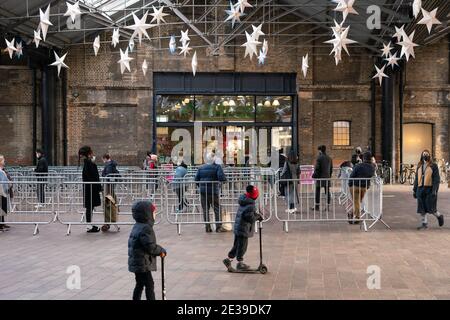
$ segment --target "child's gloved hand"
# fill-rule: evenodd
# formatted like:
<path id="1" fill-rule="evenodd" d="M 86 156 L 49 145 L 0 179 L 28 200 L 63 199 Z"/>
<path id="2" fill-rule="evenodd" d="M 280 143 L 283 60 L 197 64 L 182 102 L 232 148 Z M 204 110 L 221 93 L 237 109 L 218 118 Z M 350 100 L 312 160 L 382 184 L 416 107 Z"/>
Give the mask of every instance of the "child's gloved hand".
<path id="1" fill-rule="evenodd" d="M 167 254 L 167 252 L 163 247 L 162 250 L 160 254 L 161 259 L 162 258 L 166 256 Z"/>
<path id="2" fill-rule="evenodd" d="M 261 221 L 260 222 L 264 220 L 265 219 L 261 216 L 263 215 L 258 214 L 257 217 L 257 221 Z"/>

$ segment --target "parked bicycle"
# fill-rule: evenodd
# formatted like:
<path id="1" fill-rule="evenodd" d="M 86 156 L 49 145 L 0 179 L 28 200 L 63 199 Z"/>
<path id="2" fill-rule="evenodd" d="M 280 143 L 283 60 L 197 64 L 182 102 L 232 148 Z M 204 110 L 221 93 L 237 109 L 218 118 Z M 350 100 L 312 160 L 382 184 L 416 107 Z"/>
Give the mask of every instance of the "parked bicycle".
<path id="1" fill-rule="evenodd" d="M 388 161 L 384 160 L 383 159 L 380 165 L 378 165 L 377 174 L 377 176 L 381 178 L 384 184 L 388 184 L 391 183 L 391 176 L 392 168 L 389 166 Z"/>
<path id="2" fill-rule="evenodd" d="M 413 185 L 414 184 L 415 176 L 415 169 L 413 164 L 401 164 L 401 168 L 399 177 L 400 179 L 399 183 L 404 184 L 408 181 L 410 185 Z"/>
<path id="3" fill-rule="evenodd" d="M 448 179 L 448 173 L 450 170 L 449 166 L 449 162 L 445 162 L 445 159 L 441 159 L 437 161 L 437 163 L 439 168 L 439 172 L 440 178 L 441 183 L 447 183 Z"/>

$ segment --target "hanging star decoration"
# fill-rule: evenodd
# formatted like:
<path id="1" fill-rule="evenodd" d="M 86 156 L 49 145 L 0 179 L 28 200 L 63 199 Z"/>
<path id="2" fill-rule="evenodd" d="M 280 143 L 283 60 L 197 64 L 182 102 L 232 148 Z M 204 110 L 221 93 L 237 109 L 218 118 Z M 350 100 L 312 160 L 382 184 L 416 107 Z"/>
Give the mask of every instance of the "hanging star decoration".
<path id="1" fill-rule="evenodd" d="M 36 32 L 34 29 L 34 36 L 33 41 L 35 44 L 37 49 L 39 46 L 39 44 L 42 39 L 40 36 L 40 30 L 39 28 Z"/>
<path id="2" fill-rule="evenodd" d="M 252 27 L 253 31 L 251 35 L 254 40 L 257 41 L 258 41 L 260 36 L 264 36 L 265 35 L 262 31 L 262 25 L 264 24 L 261 24 L 257 27 L 256 28 L 253 24 Z"/>
<path id="3" fill-rule="evenodd" d="M 11 41 L 8 41 L 5 37 L 5 41 L 7 46 L 6 51 L 8 51 L 11 60 L 12 58 L 13 60 L 13 55 L 17 50 L 15 46 L 15 41 L 14 37 Z"/>
<path id="4" fill-rule="evenodd" d="M 254 40 L 252 36 L 246 31 L 245 33 L 246 37 L 246 39 L 247 41 L 241 46 L 245 47 L 245 53 L 244 58 L 248 57 L 246 56 L 248 55 L 250 56 L 250 60 L 252 60 L 253 55 L 258 55 L 257 49 L 257 45 L 261 44 L 261 42 Z"/>
<path id="5" fill-rule="evenodd" d="M 390 41 L 387 45 L 383 43 L 383 49 L 381 49 L 382 53 L 382 57 L 388 57 L 390 54 L 393 48 L 391 45 L 391 43 Z"/>
<path id="6" fill-rule="evenodd" d="M 16 47 L 16 56 L 20 59 L 23 55 L 23 47 L 22 42 L 17 42 Z"/>
<path id="7" fill-rule="evenodd" d="M 430 12 L 429 12 L 422 8 L 422 12 L 423 18 L 417 23 L 426 25 L 429 33 L 430 35 L 433 25 L 438 25 L 442 24 L 436 17 L 437 12 L 438 8 L 436 8 Z"/>
<path id="8" fill-rule="evenodd" d="M 334 20 L 335 26 L 331 28 L 334 32 L 339 33 L 340 33 L 344 30 L 343 26 L 344 22 L 343 20 L 339 25 L 336 20 Z"/>
<path id="9" fill-rule="evenodd" d="M 133 39 L 132 38 L 129 40 L 128 47 L 131 53 L 132 52 L 133 52 L 135 44 Z"/>
<path id="10" fill-rule="evenodd" d="M 123 74 L 126 68 L 129 72 L 131 72 L 130 67 L 130 61 L 134 59 L 128 56 L 128 48 L 127 48 L 124 53 L 121 48 L 120 51 L 120 59 L 117 63 L 121 64 L 120 65 L 121 70 L 121 74 Z"/>
<path id="11" fill-rule="evenodd" d="M 398 62 L 400 59 L 397 54 L 397 52 L 396 51 L 393 55 L 391 54 L 385 59 L 384 60 L 388 62 L 387 65 L 387 66 L 391 66 L 391 67 L 393 70 L 395 66 L 399 66 Z"/>
<path id="12" fill-rule="evenodd" d="M 413 9 L 413 14 L 416 19 L 417 19 L 418 16 L 421 10 L 422 6 L 422 1 L 420 0 L 414 0 L 413 3 L 412 7 Z"/>
<path id="13" fill-rule="evenodd" d="M 263 51 L 267 56 L 268 52 L 268 41 L 265 39 L 264 38 L 262 48 Z"/>
<path id="14" fill-rule="evenodd" d="M 96 36 L 94 41 L 93 43 L 93 47 L 95 56 L 97 56 L 98 52 L 100 48 L 100 35 Z"/>
<path id="15" fill-rule="evenodd" d="M 252 8 L 253 6 L 246 0 L 238 0 L 238 1 L 235 5 L 236 8 L 240 8 L 239 9 L 241 13 L 244 13 L 245 8 Z"/>
<path id="16" fill-rule="evenodd" d="M 338 3 L 337 7 L 334 9 L 332 10 L 337 11 L 344 13 L 343 14 L 343 21 L 345 21 L 349 13 L 350 14 L 354 14 L 358 15 L 359 14 L 353 7 L 355 0 L 339 0 Z"/>
<path id="17" fill-rule="evenodd" d="M 304 78 L 306 78 L 308 69 L 309 67 L 309 62 L 308 64 L 309 57 L 307 53 L 306 56 L 302 57 L 302 71 Z"/>
<path id="18" fill-rule="evenodd" d="M 397 43 L 400 42 L 405 34 L 404 27 L 404 25 L 403 25 L 399 28 L 395 26 L 395 31 L 396 29 L 395 35 L 394 33 L 393 38 L 396 37 L 397 39 Z"/>
<path id="19" fill-rule="evenodd" d="M 262 48 L 259 53 L 258 59 L 258 63 L 259 65 L 263 65 L 265 62 L 265 60 L 267 56 L 266 52 Z"/>
<path id="20" fill-rule="evenodd" d="M 333 49 L 330 54 L 335 54 L 335 56 L 336 66 L 342 59 L 341 57 L 342 53 L 342 49 L 344 49 L 348 55 L 350 55 L 348 50 L 347 45 L 350 44 L 356 43 L 357 42 L 348 38 L 348 34 L 350 29 L 350 26 L 349 26 L 345 28 L 344 27 L 342 32 L 337 32 L 333 29 L 334 38 L 324 42 L 329 44 L 333 44 Z"/>
<path id="21" fill-rule="evenodd" d="M 409 61 L 409 57 L 411 56 L 415 59 L 414 47 L 415 47 L 419 46 L 413 42 L 415 31 L 413 31 L 409 36 L 409 37 L 405 34 L 404 33 L 402 41 L 398 42 L 397 44 L 402 46 L 400 57 L 402 57 L 405 55 L 407 61 Z"/>
<path id="22" fill-rule="evenodd" d="M 70 16 L 73 24 L 74 23 L 75 23 L 76 18 L 81 15 L 81 13 L 79 5 L 79 1 L 78 1 L 72 5 L 68 2 L 66 2 L 67 6 L 67 10 L 64 14 L 64 16 Z"/>
<path id="23" fill-rule="evenodd" d="M 117 44 L 119 44 L 120 40 L 119 42 L 120 35 L 119 28 L 115 28 L 113 31 L 112 39 L 111 44 L 114 48 L 115 48 Z"/>
<path id="24" fill-rule="evenodd" d="M 134 24 L 130 26 L 126 26 L 125 28 L 130 29 L 134 31 L 130 39 L 134 39 L 137 35 L 139 40 L 139 44 L 141 44 L 142 40 L 143 35 L 144 36 L 150 40 L 150 38 L 147 32 L 147 29 L 156 26 L 152 24 L 147 24 L 146 22 L 148 14 L 148 10 L 143 16 L 140 20 L 133 12 L 133 14 Z"/>
<path id="25" fill-rule="evenodd" d="M 230 10 L 225 10 L 225 11 L 228 15 L 228 16 L 225 21 L 225 22 L 231 20 L 232 24 L 232 28 L 234 28 L 235 22 L 240 22 L 240 18 L 245 14 L 241 13 L 240 9 L 235 6 L 230 2 Z"/>
<path id="26" fill-rule="evenodd" d="M 183 45 L 188 42 L 190 41 L 190 39 L 188 35 L 188 30 L 189 32 L 188 28 L 185 32 L 181 31 L 181 38 L 180 40 Z"/>
<path id="27" fill-rule="evenodd" d="M 191 64 L 192 70 L 194 76 L 196 75 L 197 67 L 198 67 L 197 54 L 195 50 L 193 57 L 192 58 Z"/>
<path id="28" fill-rule="evenodd" d="M 144 59 L 143 63 L 142 64 L 142 70 L 145 77 L 148 70 L 148 65 L 146 60 Z"/>
<path id="29" fill-rule="evenodd" d="M 172 35 L 170 38 L 169 45 L 169 50 L 171 54 L 174 54 L 176 51 L 176 41 L 175 36 Z"/>
<path id="30" fill-rule="evenodd" d="M 186 57 L 186 55 L 190 53 L 189 52 L 193 49 L 189 47 L 190 42 L 183 42 L 182 47 L 179 47 L 180 50 L 181 48 L 181 53 L 180 51 L 179 55 L 183 54 L 185 59 Z"/>
<path id="31" fill-rule="evenodd" d="M 39 8 L 40 18 L 40 26 L 43 40 L 45 41 L 49 26 L 53 26 L 49 19 L 50 19 L 50 4 L 49 4 L 45 12 L 45 13 L 40 9 Z"/>
<path id="32" fill-rule="evenodd" d="M 58 56 L 56 52 L 54 52 L 55 60 L 56 61 L 49 65 L 51 66 L 55 66 L 57 67 L 58 75 L 59 78 L 60 72 L 62 67 L 65 68 L 69 68 L 64 62 L 65 59 L 67 55 L 67 53 L 65 54 L 61 57 Z"/>
<path id="33" fill-rule="evenodd" d="M 153 5 L 152 7 L 154 12 L 155 13 L 149 14 L 153 16 L 153 18 L 151 21 L 151 23 L 155 21 L 156 19 L 156 24 L 159 25 L 161 21 L 165 23 L 166 23 L 164 17 L 170 15 L 163 12 L 164 7 L 163 6 L 158 9 L 156 9 Z"/>
<path id="34" fill-rule="evenodd" d="M 378 78 L 380 86 L 381 86 L 383 78 L 388 78 L 388 77 L 384 72 L 384 70 L 386 66 L 383 66 L 380 70 L 375 64 L 376 71 L 377 71 L 376 75 L 371 78 L 373 79 Z"/>

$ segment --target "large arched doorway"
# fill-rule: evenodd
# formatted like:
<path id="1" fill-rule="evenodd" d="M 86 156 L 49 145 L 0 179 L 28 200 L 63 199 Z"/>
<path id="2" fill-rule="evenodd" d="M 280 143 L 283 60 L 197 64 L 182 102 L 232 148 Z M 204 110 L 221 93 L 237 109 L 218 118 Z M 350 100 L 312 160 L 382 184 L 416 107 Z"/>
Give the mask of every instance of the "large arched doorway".
<path id="1" fill-rule="evenodd" d="M 403 125 L 403 164 L 416 164 L 419 160 L 420 155 L 423 150 L 427 149 L 433 152 L 433 124 L 425 123 L 408 123 Z"/>

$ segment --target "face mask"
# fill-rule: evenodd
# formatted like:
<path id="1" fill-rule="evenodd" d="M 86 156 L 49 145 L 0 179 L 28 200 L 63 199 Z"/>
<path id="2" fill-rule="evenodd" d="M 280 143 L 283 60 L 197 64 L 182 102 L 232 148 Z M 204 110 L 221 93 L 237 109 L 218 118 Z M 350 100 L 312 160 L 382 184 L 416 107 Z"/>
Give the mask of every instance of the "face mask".
<path id="1" fill-rule="evenodd" d="M 96 159 L 96 157 L 95 156 L 91 156 L 93 157 L 91 158 L 94 163 Z"/>
<path id="2" fill-rule="evenodd" d="M 430 160 L 430 155 L 423 155 L 423 160 L 427 162 Z"/>

